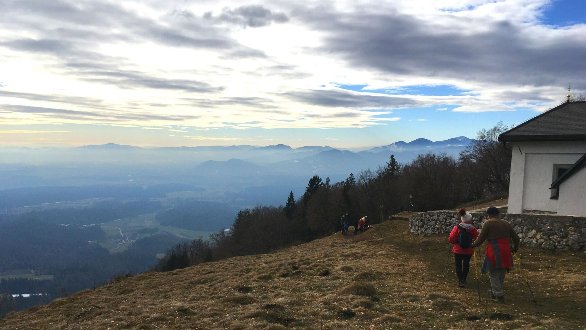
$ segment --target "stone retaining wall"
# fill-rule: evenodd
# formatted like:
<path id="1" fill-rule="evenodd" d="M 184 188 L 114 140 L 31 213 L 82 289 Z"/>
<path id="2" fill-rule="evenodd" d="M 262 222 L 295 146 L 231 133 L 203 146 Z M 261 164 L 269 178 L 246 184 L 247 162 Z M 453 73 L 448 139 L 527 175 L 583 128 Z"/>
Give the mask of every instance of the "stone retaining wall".
<path id="1" fill-rule="evenodd" d="M 586 218 L 582 217 L 559 216 L 553 215 L 518 214 L 505 214 L 503 218 L 512 224 L 515 230 L 520 237 L 522 245 L 541 248 L 549 250 L 584 250 L 586 245 Z M 455 218 L 456 212 L 449 210 L 443 210 L 439 211 L 434 211 L 418 213 L 409 218 L 409 227 L 411 232 L 417 234 L 448 234 L 454 226 L 459 222 L 459 218 Z M 485 213 L 480 213 L 470 212 L 473 216 L 473 224 L 480 229 L 482 222 L 485 217 Z"/>

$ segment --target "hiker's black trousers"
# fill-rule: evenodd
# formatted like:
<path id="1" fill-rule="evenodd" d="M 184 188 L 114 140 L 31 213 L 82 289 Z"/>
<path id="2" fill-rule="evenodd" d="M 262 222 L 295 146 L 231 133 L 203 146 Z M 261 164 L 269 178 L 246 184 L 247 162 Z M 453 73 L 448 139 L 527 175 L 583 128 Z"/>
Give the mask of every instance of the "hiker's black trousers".
<path id="1" fill-rule="evenodd" d="M 471 255 L 455 254 L 454 254 L 456 273 L 460 282 L 466 282 L 467 276 L 469 272 Z"/>

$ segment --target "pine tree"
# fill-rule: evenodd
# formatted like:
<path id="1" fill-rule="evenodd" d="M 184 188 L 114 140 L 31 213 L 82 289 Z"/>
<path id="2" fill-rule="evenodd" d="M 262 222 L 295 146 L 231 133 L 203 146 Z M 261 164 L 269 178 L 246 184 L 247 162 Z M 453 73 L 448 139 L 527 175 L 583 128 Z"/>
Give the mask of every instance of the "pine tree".
<path id="1" fill-rule="evenodd" d="M 290 221 L 291 219 L 292 221 L 296 206 L 296 205 L 293 193 L 294 192 L 290 191 L 284 210 L 286 216 Z"/>
<path id="2" fill-rule="evenodd" d="M 309 181 L 305 192 L 303 197 L 305 202 L 307 202 L 313 194 L 319 190 L 319 189 L 323 184 L 322 180 L 318 175 L 314 175 Z"/>

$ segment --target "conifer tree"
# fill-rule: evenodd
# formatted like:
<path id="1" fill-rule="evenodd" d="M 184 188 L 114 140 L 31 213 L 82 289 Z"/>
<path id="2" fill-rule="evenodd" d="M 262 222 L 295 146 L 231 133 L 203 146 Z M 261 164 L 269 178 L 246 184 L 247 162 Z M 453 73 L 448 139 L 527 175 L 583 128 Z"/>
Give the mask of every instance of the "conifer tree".
<path id="1" fill-rule="evenodd" d="M 296 206 L 294 196 L 292 191 L 290 191 L 284 210 L 286 216 L 290 221 L 291 219 L 292 221 Z"/>

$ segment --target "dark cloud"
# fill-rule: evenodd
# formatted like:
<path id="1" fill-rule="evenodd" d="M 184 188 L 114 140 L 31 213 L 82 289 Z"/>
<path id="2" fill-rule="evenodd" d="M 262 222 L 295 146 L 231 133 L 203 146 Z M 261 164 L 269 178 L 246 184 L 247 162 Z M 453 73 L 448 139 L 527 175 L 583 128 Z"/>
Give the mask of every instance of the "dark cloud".
<path id="1" fill-rule="evenodd" d="M 232 9 L 230 8 L 225 8 L 220 15 L 215 16 L 210 12 L 205 13 L 203 17 L 206 19 L 243 26 L 252 27 L 260 27 L 269 25 L 273 23 L 283 23 L 288 21 L 289 19 L 283 12 L 274 12 L 260 5 L 248 5 Z"/>
<path id="2" fill-rule="evenodd" d="M 0 10 L 0 25 L 10 29 L 35 32 L 34 35 L 41 35 L 48 39 L 63 40 L 74 40 L 78 42 L 87 43 L 97 40 L 106 41 L 118 38 L 124 39 L 127 27 L 142 26 L 146 21 L 119 6 L 108 2 L 90 1 L 86 2 L 59 0 L 46 1 L 42 0 L 8 0 Z"/>
<path id="3" fill-rule="evenodd" d="M 494 95 L 500 99 L 507 100 L 515 100 L 524 101 L 522 100 L 533 102 L 540 102 L 547 103 L 551 102 L 551 99 L 541 96 L 529 91 L 516 91 L 510 90 L 512 91 L 508 91 L 496 92 Z"/>
<path id="4" fill-rule="evenodd" d="M 188 101 L 192 105 L 203 108 L 215 108 L 219 106 L 242 106 L 255 108 L 260 109 L 275 109 L 276 107 L 270 99 L 255 97 L 226 97 L 224 98 L 216 99 L 212 100 L 208 99 L 183 98 L 183 100 Z"/>
<path id="5" fill-rule="evenodd" d="M 267 56 L 264 52 L 254 49 L 244 47 L 240 47 L 240 48 L 235 50 L 231 52 L 224 57 L 228 58 L 267 58 Z"/>
<path id="6" fill-rule="evenodd" d="M 177 11 L 156 20 L 142 16 L 114 3 L 94 1 L 85 2 L 58 0 L 47 1 L 43 0 L 13 0 L 3 4 L 0 8 L 0 27 L 20 31 L 28 31 L 40 37 L 33 39 L 6 39 L 0 46 L 27 52 L 41 52 L 59 57 L 73 57 L 84 59 L 82 49 L 87 53 L 91 51 L 96 43 L 111 42 L 140 42 L 147 41 L 174 47 L 183 47 L 197 49 L 210 49 L 223 52 L 225 56 L 266 57 L 263 53 L 241 45 L 226 34 L 224 30 L 204 19 L 186 11 Z"/>
<path id="7" fill-rule="evenodd" d="M 25 113 L 30 114 L 43 115 L 47 117 L 51 117 L 56 116 L 63 118 L 74 119 L 81 119 L 94 118 L 99 116 L 97 114 L 89 111 L 85 111 L 71 110 L 56 108 L 41 107 L 31 106 L 15 105 L 9 104 L 7 105 L 0 105 L 0 109 L 8 110 L 4 112 L 8 112 Z"/>
<path id="8" fill-rule="evenodd" d="M 248 126 L 253 127 L 258 127 L 263 125 L 264 123 L 261 121 L 252 121 L 236 122 L 228 121 L 226 122 L 222 122 L 222 125 L 230 127 L 244 127 Z"/>
<path id="9" fill-rule="evenodd" d="M 70 62 L 66 64 L 67 68 L 75 72 L 75 74 L 83 79 L 91 81 L 98 81 L 118 86 L 124 88 L 139 88 L 143 87 L 156 89 L 179 90 L 187 92 L 200 93 L 211 93 L 220 92 L 223 88 L 219 87 L 215 87 L 203 82 L 193 80 L 177 79 L 170 79 L 157 77 L 137 71 L 127 70 L 113 66 L 104 65 L 93 62 L 85 62 Z"/>
<path id="10" fill-rule="evenodd" d="M 327 119 L 331 119 L 336 118 L 334 119 L 345 118 L 358 118 L 362 116 L 359 112 L 351 112 L 348 111 L 344 112 L 339 112 L 331 114 L 311 113 L 304 114 L 304 116 L 310 118 Z"/>
<path id="11" fill-rule="evenodd" d="M 6 18 L 2 20 L 3 24 L 8 24 L 14 21 L 24 21 L 36 16 L 42 16 L 48 19 L 67 19 L 67 22 L 82 22 L 80 15 L 82 11 L 71 3 L 67 1 L 57 0 L 50 1 L 36 0 L 6 0 L 1 3 L 0 8 L 1 12 L 0 17 Z"/>
<path id="12" fill-rule="evenodd" d="M 64 41 L 56 40 L 42 40 L 21 39 L 0 43 L 2 45 L 14 49 L 30 52 L 37 52 L 53 56 L 60 59 L 65 72 L 89 81 L 98 81 L 124 88 L 145 88 L 175 90 L 180 90 L 192 93 L 204 93 L 219 92 L 223 88 L 211 86 L 207 83 L 193 80 L 161 78 L 135 70 L 128 70 L 123 68 L 124 60 L 104 55 L 83 49 L 79 49 Z"/>
<path id="13" fill-rule="evenodd" d="M 44 117 L 55 119 L 60 119 L 77 120 L 88 119 L 99 120 L 107 122 L 134 121 L 147 121 L 151 120 L 164 121 L 172 121 L 174 122 L 191 119 L 196 119 L 200 116 L 179 116 L 175 115 L 169 116 L 157 115 L 141 113 L 128 113 L 112 112 L 107 110 L 103 111 L 94 111 L 96 112 L 86 111 L 72 110 L 57 108 L 42 107 L 18 105 L 9 104 L 0 105 L 0 111 L 7 113 L 11 112 L 18 113 L 34 114 Z"/>
<path id="14" fill-rule="evenodd" d="M 101 54 L 95 45 L 104 42 L 138 42 L 147 41 L 169 46 L 220 51 L 219 56 L 234 58 L 243 58 L 248 57 L 263 58 L 267 56 L 260 51 L 243 46 L 226 36 L 223 30 L 211 25 L 207 21 L 188 12 L 183 12 L 162 17 L 162 22 L 140 16 L 113 3 L 93 1 L 85 2 L 58 0 L 50 1 L 38 0 L 7 1 L 1 5 L 0 26 L 9 27 L 14 30 L 29 31 L 38 38 L 8 38 L 0 42 L 0 46 L 24 53 L 36 53 L 52 57 L 56 60 L 55 69 L 61 71 L 63 75 L 69 75 L 88 81 L 101 82 L 123 88 L 145 88 L 184 91 L 190 93 L 214 93 L 222 91 L 222 87 L 212 86 L 202 81 L 179 79 L 135 70 L 133 65 L 124 59 Z M 243 10 L 242 14 L 252 15 L 256 12 Z"/>
<path id="15" fill-rule="evenodd" d="M 582 76 L 586 69 L 586 38 L 579 39 L 566 37 L 561 30 L 555 42 L 541 42 L 537 36 L 527 31 L 524 27 L 507 22 L 477 23 L 485 24 L 480 32 L 437 27 L 434 22 L 392 12 L 384 14 L 345 14 L 322 8 L 318 10 L 298 12 L 305 21 L 316 29 L 326 34 L 325 44 L 320 50 L 329 55 L 344 58 L 354 66 L 380 70 L 389 74 L 394 74 L 449 78 L 482 82 L 530 85 L 534 86 L 559 85 L 563 86 L 570 82 L 576 82 L 576 87 L 581 89 L 586 88 L 586 81 Z M 474 24 L 473 21 L 453 16 L 454 23 Z"/>
<path id="16" fill-rule="evenodd" d="M 391 108 L 417 105 L 414 101 L 406 98 L 389 96 L 385 96 L 363 95 L 340 91 L 330 90 L 313 90 L 309 91 L 284 93 L 283 95 L 294 100 L 304 103 L 315 105 L 330 107 L 361 108 Z"/>
<path id="17" fill-rule="evenodd" d="M 162 115 L 144 114 L 145 113 L 133 114 L 126 113 L 122 114 L 118 114 L 112 117 L 113 119 L 127 121 L 127 120 L 134 121 L 163 121 L 180 122 L 186 120 L 191 120 L 200 118 L 200 116 L 188 115 L 165 115 L 167 116 Z"/>
<path id="18" fill-rule="evenodd" d="M 29 93 L 16 92 L 4 91 L 0 90 L 0 97 L 9 97 L 21 99 L 26 100 L 43 101 L 63 103 L 76 105 L 80 106 L 93 107 L 98 106 L 103 104 L 102 99 L 82 97 L 72 96 L 52 95 L 48 95 Z"/>
<path id="19" fill-rule="evenodd" d="M 225 37 L 215 36 L 207 31 L 205 33 L 197 34 L 192 33 L 193 30 L 181 30 L 162 27 L 152 24 L 154 25 L 144 26 L 143 29 L 138 33 L 144 33 L 143 36 L 147 36 L 154 41 L 171 46 L 180 47 L 200 48 L 211 49 L 226 49 L 230 50 L 239 47 L 234 41 Z"/>
<path id="20" fill-rule="evenodd" d="M 14 50 L 18 50 L 26 52 L 51 53 L 59 53 L 70 49 L 69 43 L 59 40 L 55 40 L 47 39 L 43 40 L 27 39 L 20 39 L 18 40 L 13 40 L 5 42 L 0 42 L 0 45 Z"/>

